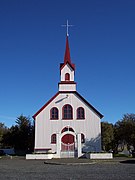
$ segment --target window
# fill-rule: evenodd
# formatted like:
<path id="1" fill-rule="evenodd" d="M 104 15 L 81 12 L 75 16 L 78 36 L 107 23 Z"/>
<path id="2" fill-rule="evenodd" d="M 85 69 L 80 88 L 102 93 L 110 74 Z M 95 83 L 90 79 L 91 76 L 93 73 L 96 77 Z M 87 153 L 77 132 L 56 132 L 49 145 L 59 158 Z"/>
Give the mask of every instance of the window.
<path id="1" fill-rule="evenodd" d="M 70 127 L 66 126 L 68 127 L 63 128 L 61 132 L 62 133 L 68 131 L 74 132 L 74 130 Z"/>
<path id="2" fill-rule="evenodd" d="M 53 107 L 50 111 L 50 119 L 58 119 L 58 109 L 55 107 Z"/>
<path id="3" fill-rule="evenodd" d="M 81 134 L 81 143 L 85 143 L 85 138 L 84 134 Z"/>
<path id="4" fill-rule="evenodd" d="M 71 74 L 67 73 L 65 75 L 65 81 L 69 81 L 70 79 L 70 75 Z"/>
<path id="5" fill-rule="evenodd" d="M 63 119 L 73 119 L 73 113 L 72 106 L 68 104 L 64 106 L 63 107 Z"/>
<path id="6" fill-rule="evenodd" d="M 51 142 L 52 144 L 56 144 L 56 134 L 52 134 L 51 138 Z"/>
<path id="7" fill-rule="evenodd" d="M 77 109 L 77 119 L 85 119 L 85 115 L 84 108 L 80 107 Z"/>

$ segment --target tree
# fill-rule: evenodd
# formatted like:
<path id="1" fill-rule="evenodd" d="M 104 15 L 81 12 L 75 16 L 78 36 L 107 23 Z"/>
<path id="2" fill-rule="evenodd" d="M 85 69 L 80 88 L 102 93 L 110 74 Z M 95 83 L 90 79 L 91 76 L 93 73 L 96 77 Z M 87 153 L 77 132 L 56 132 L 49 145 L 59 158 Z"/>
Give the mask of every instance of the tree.
<path id="1" fill-rule="evenodd" d="M 31 122 L 30 118 L 22 115 L 21 114 L 18 118 L 17 116 L 16 122 L 15 120 L 16 124 L 16 125 L 11 127 L 9 130 L 9 132 L 3 136 L 3 143 L 6 145 L 8 145 L 15 148 L 15 150 L 21 150 L 25 152 L 29 151 L 33 151 L 34 145 L 34 127 L 32 123 Z"/>
<path id="2" fill-rule="evenodd" d="M 116 121 L 115 128 L 115 138 L 118 144 L 123 143 L 124 145 L 126 144 L 128 149 L 131 147 L 129 146 L 133 146 L 135 150 L 135 114 L 125 114 L 122 119 L 117 122 Z"/>
<path id="3" fill-rule="evenodd" d="M 110 151 L 108 150 L 113 149 L 113 142 L 114 138 L 113 129 L 113 124 L 111 124 L 107 122 L 101 122 L 101 135 L 102 145 L 102 149 L 105 151 Z"/>
<path id="4" fill-rule="evenodd" d="M 0 123 L 0 147 L 4 147 L 3 146 L 2 142 L 4 134 L 6 134 L 8 132 L 8 128 L 3 124 L 5 123 Z"/>

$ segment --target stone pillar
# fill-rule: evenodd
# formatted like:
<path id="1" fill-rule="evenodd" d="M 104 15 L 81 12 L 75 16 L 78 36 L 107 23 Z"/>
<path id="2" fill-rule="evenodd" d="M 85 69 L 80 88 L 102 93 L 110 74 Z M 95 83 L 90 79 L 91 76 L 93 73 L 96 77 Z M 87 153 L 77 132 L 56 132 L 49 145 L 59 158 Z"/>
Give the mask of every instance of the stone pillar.
<path id="1" fill-rule="evenodd" d="M 56 135 L 56 144 L 57 142 L 56 147 L 56 152 L 57 150 L 56 154 L 57 152 L 57 158 L 60 158 L 61 146 L 60 138 L 60 134 L 58 132 Z"/>
<path id="2" fill-rule="evenodd" d="M 77 156 L 80 157 L 82 156 L 82 152 L 81 141 L 81 134 L 78 133 L 77 136 Z"/>

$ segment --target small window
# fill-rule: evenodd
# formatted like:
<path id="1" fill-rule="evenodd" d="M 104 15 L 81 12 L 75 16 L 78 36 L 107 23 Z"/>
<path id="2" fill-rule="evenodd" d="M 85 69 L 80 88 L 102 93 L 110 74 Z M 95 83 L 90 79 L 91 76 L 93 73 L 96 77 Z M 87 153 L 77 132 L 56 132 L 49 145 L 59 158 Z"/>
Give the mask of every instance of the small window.
<path id="1" fill-rule="evenodd" d="M 81 143 L 85 143 L 85 138 L 84 134 L 81 134 Z"/>
<path id="2" fill-rule="evenodd" d="M 58 109 L 55 107 L 53 107 L 50 111 L 50 119 L 58 119 Z"/>
<path id="3" fill-rule="evenodd" d="M 65 75 L 65 81 L 70 81 L 70 75 L 71 74 L 67 73 Z"/>
<path id="4" fill-rule="evenodd" d="M 64 106 L 63 107 L 63 119 L 73 119 L 73 113 L 72 106 L 68 104 Z"/>
<path id="5" fill-rule="evenodd" d="M 52 134 L 51 138 L 51 142 L 52 144 L 56 144 L 56 134 Z"/>
<path id="6" fill-rule="evenodd" d="M 77 109 L 77 119 L 85 119 L 85 115 L 84 108 L 80 107 Z"/>

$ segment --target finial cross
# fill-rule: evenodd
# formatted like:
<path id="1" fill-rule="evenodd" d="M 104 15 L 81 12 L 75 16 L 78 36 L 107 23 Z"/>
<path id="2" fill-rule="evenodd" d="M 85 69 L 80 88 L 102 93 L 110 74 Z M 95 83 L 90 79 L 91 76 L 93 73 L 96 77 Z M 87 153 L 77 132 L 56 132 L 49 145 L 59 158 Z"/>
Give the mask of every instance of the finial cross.
<path id="1" fill-rule="evenodd" d="M 67 19 L 67 24 L 66 25 L 62 25 L 62 26 L 67 28 L 67 36 L 69 36 L 69 27 L 72 27 L 74 25 L 70 25 L 68 22 L 68 21 Z"/>

